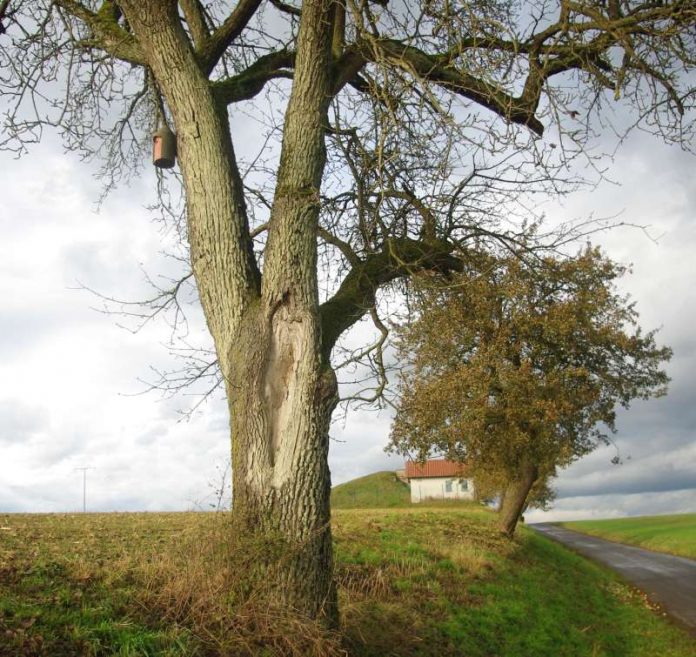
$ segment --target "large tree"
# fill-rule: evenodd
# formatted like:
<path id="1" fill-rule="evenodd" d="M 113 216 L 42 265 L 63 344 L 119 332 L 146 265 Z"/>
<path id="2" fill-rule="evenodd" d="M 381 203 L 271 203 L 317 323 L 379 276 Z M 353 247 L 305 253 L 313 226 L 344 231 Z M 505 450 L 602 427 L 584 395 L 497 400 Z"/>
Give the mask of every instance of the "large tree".
<path id="1" fill-rule="evenodd" d="M 401 399 L 392 430 L 392 448 L 424 457 L 434 451 L 467 461 L 472 471 L 501 494 L 500 529 L 510 537 L 531 496 L 548 497 L 547 482 L 557 469 L 573 462 L 609 440 L 605 432 L 616 432 L 616 406 L 628 408 L 632 400 L 665 394 L 668 378 L 661 365 L 671 357 L 671 349 L 656 345 L 654 332 L 642 333 L 634 305 L 615 290 L 615 282 L 626 270 L 590 247 L 574 258 L 545 258 L 531 265 L 518 258 L 491 259 L 476 272 L 458 274 L 438 286 L 422 287 L 415 304 L 418 317 L 399 329 L 401 359 L 408 364 L 400 380 Z"/>
<path id="2" fill-rule="evenodd" d="M 293 546 L 277 588 L 286 603 L 309 615 L 336 620 L 336 597 L 332 580 L 329 514 L 328 428 L 338 395 L 332 353 L 341 335 L 369 312 L 381 326 L 375 307 L 378 290 L 416 271 L 460 269 L 459 254 L 490 248 L 528 249 L 511 220 L 526 206 L 517 191 L 567 191 L 575 183 L 567 165 L 582 154 L 595 163 L 588 149 L 606 103 L 623 103 L 633 121 L 673 141 L 688 139 L 689 123 L 682 120 L 692 105 L 693 28 L 696 12 L 693 1 L 572 0 L 523 2 L 504 0 L 396 2 L 361 0 L 267 0 L 3 0 L 0 4 L 0 87 L 5 113 L 3 147 L 21 151 L 49 125 L 59 129 L 68 147 L 103 158 L 107 187 L 139 172 L 156 118 L 173 122 L 186 205 L 183 233 L 230 409 L 235 510 L 240 530 L 280 532 Z M 240 141 L 229 116 L 259 100 L 251 115 L 262 121 L 259 152 L 242 164 L 232 143 Z M 266 89 L 273 92 L 270 108 L 261 104 Z"/>

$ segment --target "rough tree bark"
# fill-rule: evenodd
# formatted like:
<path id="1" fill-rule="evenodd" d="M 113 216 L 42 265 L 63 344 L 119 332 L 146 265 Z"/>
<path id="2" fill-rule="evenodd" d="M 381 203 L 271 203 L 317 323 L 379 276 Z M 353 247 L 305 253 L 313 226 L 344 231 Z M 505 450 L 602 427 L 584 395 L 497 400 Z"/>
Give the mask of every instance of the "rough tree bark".
<path id="1" fill-rule="evenodd" d="M 316 240 L 319 212 L 319 191 L 326 157 L 324 143 L 329 86 L 331 3 L 304 3 L 297 50 L 295 79 L 286 114 L 282 152 L 275 197 L 271 213 L 260 303 L 247 311 L 236 342 L 229 352 L 230 374 L 227 383 L 233 421 L 233 464 L 235 475 L 235 504 L 239 510 L 239 519 L 249 532 L 258 527 L 282 533 L 290 543 L 286 566 L 282 569 L 279 591 L 285 603 L 313 617 L 323 617 L 333 626 L 337 621 L 336 595 L 332 574 L 329 498 L 328 433 L 331 414 L 338 400 L 335 376 L 328 361 L 322 358 L 321 330 L 316 273 Z"/>
<path id="2" fill-rule="evenodd" d="M 518 476 L 510 481 L 503 492 L 500 507 L 498 525 L 502 533 L 512 539 L 517 525 L 525 507 L 528 495 L 539 475 L 537 467 L 526 460 L 520 465 Z"/>
<path id="3" fill-rule="evenodd" d="M 216 345 L 231 410 L 236 530 L 284 537 L 289 543 L 277 588 L 279 599 L 287 606 L 311 617 L 324 617 L 331 626 L 337 622 L 336 594 L 332 576 L 329 504 L 328 433 L 331 414 L 337 402 L 336 378 L 327 360 L 323 358 L 316 272 L 316 239 L 319 211 L 319 190 L 325 163 L 324 136 L 329 95 L 329 79 L 332 2 L 305 2 L 295 65 L 295 80 L 286 115 L 282 153 L 266 251 L 262 286 L 252 251 L 239 173 L 235 164 L 225 105 L 217 101 L 176 17 L 176 3 L 123 1 L 122 5 L 173 116 L 177 134 L 179 160 L 185 183 L 191 259 L 206 319 Z M 246 243 L 245 250 L 234 247 Z"/>

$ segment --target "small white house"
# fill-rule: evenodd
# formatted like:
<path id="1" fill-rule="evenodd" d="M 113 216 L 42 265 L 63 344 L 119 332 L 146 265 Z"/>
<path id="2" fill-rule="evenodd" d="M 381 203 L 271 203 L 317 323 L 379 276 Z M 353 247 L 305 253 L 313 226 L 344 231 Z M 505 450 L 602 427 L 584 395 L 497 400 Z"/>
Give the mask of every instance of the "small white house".
<path id="1" fill-rule="evenodd" d="M 405 469 L 405 477 L 410 485 L 411 497 L 411 502 L 416 503 L 427 500 L 474 500 L 474 492 L 473 481 L 466 476 L 466 465 L 442 459 L 433 459 L 423 463 L 407 462 Z"/>

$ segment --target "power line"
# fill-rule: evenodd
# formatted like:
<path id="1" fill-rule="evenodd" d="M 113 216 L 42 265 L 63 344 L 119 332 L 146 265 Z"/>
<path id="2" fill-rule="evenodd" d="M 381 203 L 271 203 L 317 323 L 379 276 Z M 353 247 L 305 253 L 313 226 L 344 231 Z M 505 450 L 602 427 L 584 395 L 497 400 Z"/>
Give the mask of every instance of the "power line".
<path id="1" fill-rule="evenodd" d="M 74 469 L 77 471 L 82 471 L 83 475 L 83 513 L 87 512 L 86 511 L 86 484 L 87 480 L 86 473 L 87 475 L 87 470 L 92 469 L 96 469 L 92 467 L 79 467 Z"/>

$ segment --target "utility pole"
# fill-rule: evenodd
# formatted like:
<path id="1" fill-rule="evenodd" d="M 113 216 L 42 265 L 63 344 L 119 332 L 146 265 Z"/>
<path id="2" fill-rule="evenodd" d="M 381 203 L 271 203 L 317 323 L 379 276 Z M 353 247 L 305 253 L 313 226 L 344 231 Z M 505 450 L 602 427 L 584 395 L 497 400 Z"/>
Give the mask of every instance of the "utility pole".
<path id="1" fill-rule="evenodd" d="M 83 513 L 87 512 L 86 511 L 86 474 L 88 469 L 95 469 L 92 467 L 79 467 L 74 469 L 77 471 L 82 471 L 83 475 Z"/>

